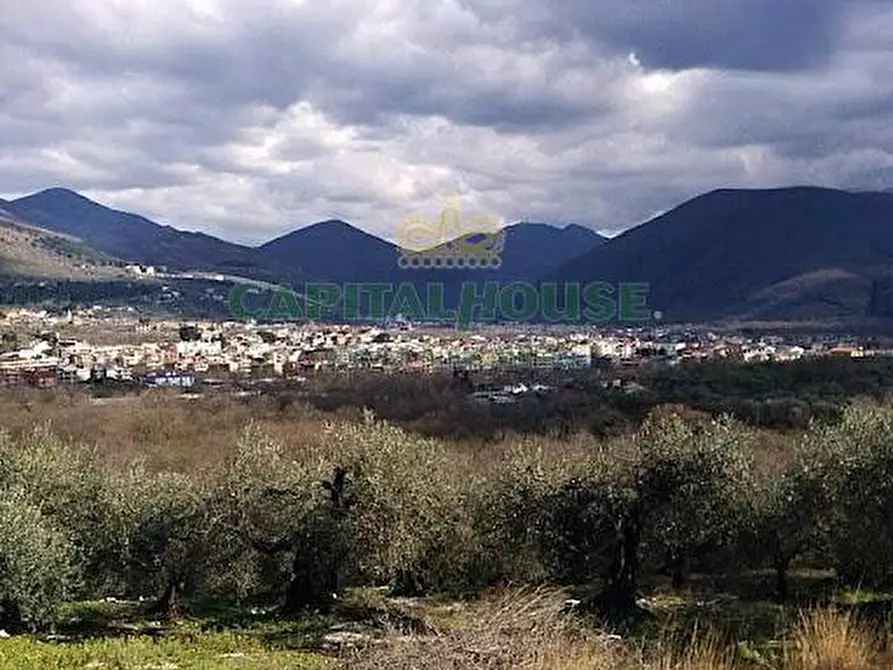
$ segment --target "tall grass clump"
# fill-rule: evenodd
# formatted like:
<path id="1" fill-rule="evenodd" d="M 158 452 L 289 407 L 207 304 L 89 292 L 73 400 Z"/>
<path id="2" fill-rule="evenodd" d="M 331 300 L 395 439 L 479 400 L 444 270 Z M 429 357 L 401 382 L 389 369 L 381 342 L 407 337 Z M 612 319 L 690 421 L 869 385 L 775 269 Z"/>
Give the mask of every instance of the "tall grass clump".
<path id="1" fill-rule="evenodd" d="M 851 614 L 828 609 L 822 609 L 804 613 L 787 640 L 784 655 L 784 670 L 871 670 L 882 667 L 877 652 L 877 639 L 867 626 L 861 623 Z"/>

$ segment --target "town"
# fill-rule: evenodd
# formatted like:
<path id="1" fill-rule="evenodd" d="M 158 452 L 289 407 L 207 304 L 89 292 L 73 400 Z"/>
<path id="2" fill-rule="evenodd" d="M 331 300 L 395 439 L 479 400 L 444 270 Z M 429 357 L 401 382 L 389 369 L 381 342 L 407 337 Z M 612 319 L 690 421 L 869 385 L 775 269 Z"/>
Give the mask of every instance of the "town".
<path id="1" fill-rule="evenodd" d="M 852 357 L 887 355 L 892 351 L 875 343 L 851 337 L 811 336 L 798 337 L 725 335 L 699 329 L 491 326 L 466 331 L 419 327 L 403 322 L 380 325 L 274 324 L 228 321 L 184 322 L 173 320 L 140 318 L 134 309 L 92 308 L 55 314 L 45 310 L 9 309 L 2 320 L 3 352 L 0 356 L 0 386 L 49 388 L 64 384 L 127 383 L 150 387 L 190 388 L 235 380 L 280 379 L 302 380 L 307 374 L 319 371 L 371 370 L 421 372 L 551 369 L 578 370 L 602 367 L 674 366 L 686 361 L 783 362 L 821 356 Z"/>

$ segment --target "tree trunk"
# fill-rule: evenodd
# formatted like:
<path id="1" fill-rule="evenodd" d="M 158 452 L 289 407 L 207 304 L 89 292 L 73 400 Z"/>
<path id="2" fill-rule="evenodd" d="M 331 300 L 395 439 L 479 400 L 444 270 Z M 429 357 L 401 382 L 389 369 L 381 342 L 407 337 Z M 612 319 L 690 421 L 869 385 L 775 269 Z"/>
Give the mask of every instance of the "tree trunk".
<path id="1" fill-rule="evenodd" d="M 152 616 L 157 616 L 166 619 L 174 619 L 180 616 L 181 612 L 181 596 L 185 586 L 182 580 L 176 579 L 171 579 L 161 597 L 149 609 L 147 613 Z"/>
<path id="2" fill-rule="evenodd" d="M 628 612 L 636 607 L 635 597 L 638 590 L 639 532 L 638 514 L 634 511 L 622 517 L 618 525 L 618 535 L 613 554 L 607 586 L 598 598 L 600 607 L 605 613 L 612 614 Z"/>
<path id="3" fill-rule="evenodd" d="M 685 568 L 685 561 L 681 559 L 675 559 L 671 562 L 672 570 L 672 587 L 675 589 L 680 589 L 684 587 L 686 579 Z"/>
<path id="4" fill-rule="evenodd" d="M 789 596 L 788 570 L 790 561 L 784 558 L 778 557 L 775 561 L 776 593 L 777 599 L 782 602 L 787 601 Z"/>
<path id="5" fill-rule="evenodd" d="M 0 603 L 0 629 L 4 630 L 12 634 L 22 632 L 25 628 L 23 618 L 19 606 L 14 602 L 10 600 L 2 600 Z"/>
<path id="6" fill-rule="evenodd" d="M 338 551 L 331 542 L 321 542 L 319 547 L 312 541 L 297 547 L 292 569 L 292 577 L 286 590 L 284 609 L 290 614 L 298 614 L 310 610 L 329 611 L 340 588 L 339 569 L 340 556 L 330 555 L 326 552 Z"/>

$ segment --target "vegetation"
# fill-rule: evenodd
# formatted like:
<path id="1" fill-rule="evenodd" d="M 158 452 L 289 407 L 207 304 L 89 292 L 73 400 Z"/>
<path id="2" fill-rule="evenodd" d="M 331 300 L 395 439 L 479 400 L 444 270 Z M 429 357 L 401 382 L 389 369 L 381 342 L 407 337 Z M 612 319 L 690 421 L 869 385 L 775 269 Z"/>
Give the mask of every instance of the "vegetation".
<path id="1" fill-rule="evenodd" d="M 676 405 L 688 413 L 699 412 L 717 418 L 727 414 L 752 427 L 774 430 L 805 430 L 812 422 L 837 423 L 853 398 L 884 399 L 893 389 L 893 359 L 886 357 L 858 359 L 812 358 L 789 363 L 746 363 L 727 361 L 682 364 L 678 366 L 645 366 L 639 371 L 600 365 L 585 371 L 560 371 L 544 370 L 479 372 L 468 374 L 363 373 L 315 375 L 309 393 L 310 402 L 322 410 L 371 407 L 379 417 L 430 436 L 454 439 L 500 439 L 511 433 L 565 436 L 585 430 L 597 437 L 614 437 L 641 426 L 647 416 L 664 405 Z M 525 395 L 512 405 L 492 405 L 474 401 L 468 394 L 475 390 L 498 388 L 520 382 L 550 384 L 554 392 Z"/>
<path id="2" fill-rule="evenodd" d="M 0 668 L 116 664 L 120 667 L 320 667 L 328 658 L 347 667 L 712 668 L 765 667 L 801 669 L 885 667 L 887 594 L 893 580 L 890 513 L 893 508 L 893 407 L 862 401 L 851 404 L 836 423 L 813 422 L 803 430 L 773 436 L 728 417 L 711 419 L 670 409 L 652 412 L 635 431 L 608 440 L 579 432 L 562 437 L 513 436 L 487 443 L 426 438 L 379 419 L 372 411 L 328 413 L 263 397 L 238 401 L 216 396 L 191 400 L 155 393 L 99 405 L 85 397 L 34 393 L 0 399 L 0 590 L 0 628 L 16 636 L 0 640 Z M 71 608 L 112 598 L 123 600 L 128 614 L 73 616 Z M 546 590 L 513 589 L 547 583 Z M 144 643 L 153 634 L 163 643 Z"/>
<path id="3" fill-rule="evenodd" d="M 70 259 L 76 259 L 85 261 L 89 263 L 96 264 L 106 265 L 114 263 L 115 259 L 79 240 L 60 236 L 47 236 L 36 238 L 33 244 L 42 246 L 57 253 L 65 256 Z"/>

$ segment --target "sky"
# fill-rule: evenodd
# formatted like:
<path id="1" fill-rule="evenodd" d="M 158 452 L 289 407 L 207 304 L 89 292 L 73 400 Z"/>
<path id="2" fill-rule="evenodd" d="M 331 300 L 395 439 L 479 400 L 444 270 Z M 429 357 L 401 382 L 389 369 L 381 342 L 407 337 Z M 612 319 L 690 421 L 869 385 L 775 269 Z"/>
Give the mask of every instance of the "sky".
<path id="1" fill-rule="evenodd" d="M 342 218 L 372 233 L 393 240 L 407 216 L 435 217 L 444 196 L 459 195 L 464 215 L 561 223 L 576 222 L 612 235 L 713 188 L 748 188 L 811 184 L 864 190 L 893 188 L 893 0 L 84 0 L 6 0 L 0 20 L 0 196 L 10 198 L 61 184 L 115 208 L 135 211 L 163 223 L 253 245 L 321 219 Z"/>

